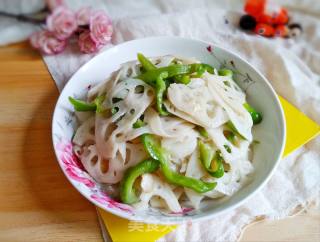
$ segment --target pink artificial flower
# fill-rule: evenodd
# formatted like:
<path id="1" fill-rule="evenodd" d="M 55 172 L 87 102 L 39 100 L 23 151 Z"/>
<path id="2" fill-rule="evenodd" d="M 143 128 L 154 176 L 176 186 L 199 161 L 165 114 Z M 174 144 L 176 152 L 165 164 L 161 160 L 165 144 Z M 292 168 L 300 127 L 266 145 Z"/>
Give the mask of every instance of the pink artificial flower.
<path id="1" fill-rule="evenodd" d="M 51 15 L 48 16 L 46 21 L 48 29 L 49 30 L 54 33 L 57 38 L 61 40 L 64 40 L 70 37 L 74 32 L 77 28 L 77 24 L 75 15 L 72 11 L 67 8 L 63 6 L 59 6 L 59 7 L 54 9 Z"/>
<path id="2" fill-rule="evenodd" d="M 76 13 L 76 19 L 77 23 L 79 26 L 82 25 L 88 25 L 90 21 L 90 17 L 91 13 L 92 12 L 91 7 L 83 7 L 79 9 Z"/>
<path id="3" fill-rule="evenodd" d="M 90 19 L 90 34 L 92 39 L 96 42 L 100 44 L 104 45 L 110 42 L 113 31 L 112 23 L 109 17 L 102 11 L 97 11 L 92 14 L 92 15 Z"/>
<path id="4" fill-rule="evenodd" d="M 39 39 L 41 32 L 34 32 L 30 37 L 29 39 L 31 46 L 37 49 L 39 49 L 40 48 Z"/>
<path id="5" fill-rule="evenodd" d="M 52 11 L 56 8 L 60 6 L 63 6 L 64 5 L 64 1 L 62 0 L 46 0 L 46 4 L 50 11 Z"/>
<path id="6" fill-rule="evenodd" d="M 30 37 L 30 42 L 33 47 L 39 49 L 44 53 L 49 55 L 56 54 L 61 52 L 65 49 L 67 42 L 66 40 L 61 40 L 57 39 L 53 33 L 49 31 L 45 30 L 44 31 L 38 32 L 34 34 Z"/>
<path id="7" fill-rule="evenodd" d="M 80 34 L 78 42 L 79 46 L 81 51 L 85 53 L 92 53 L 96 52 L 100 49 L 101 45 L 92 39 L 91 35 L 89 30 L 86 30 Z"/>

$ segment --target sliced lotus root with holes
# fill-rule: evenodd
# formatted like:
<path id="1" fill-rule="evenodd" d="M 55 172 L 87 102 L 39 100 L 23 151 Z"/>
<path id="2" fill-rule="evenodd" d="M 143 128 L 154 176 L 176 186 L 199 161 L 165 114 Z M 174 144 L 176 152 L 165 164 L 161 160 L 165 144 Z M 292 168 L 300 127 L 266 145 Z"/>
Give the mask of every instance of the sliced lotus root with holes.
<path id="1" fill-rule="evenodd" d="M 191 130 L 194 126 L 193 124 L 186 122 L 182 119 L 175 117 L 161 117 L 158 112 L 157 112 L 152 108 L 148 108 L 145 113 L 144 115 L 144 119 L 146 123 L 147 123 L 150 130 L 150 133 L 165 137 L 181 137 L 185 135 L 185 132 Z"/>
<path id="2" fill-rule="evenodd" d="M 80 158 L 87 172 L 99 182 L 113 184 L 118 183 L 122 179 L 124 171 L 130 167 L 136 164 L 147 157 L 143 147 L 141 144 L 125 144 L 126 156 L 124 160 L 118 151 L 116 157 L 112 159 L 107 160 L 102 158 L 98 153 L 95 145 L 91 145 L 84 147 L 84 151 L 80 154 Z"/>
<path id="3" fill-rule="evenodd" d="M 91 117 L 80 126 L 77 130 L 74 137 L 73 138 L 73 143 L 79 146 L 83 146 L 86 142 L 95 140 L 95 118 L 93 117 Z"/>
<path id="4" fill-rule="evenodd" d="M 178 110 L 184 114 L 191 117 L 189 121 L 195 120 L 196 124 L 206 127 L 217 127 L 227 121 L 227 117 L 222 109 L 215 103 L 206 86 L 200 86 L 192 88 L 186 85 L 182 84 L 171 84 L 168 90 L 168 98 L 171 104 Z M 179 111 L 175 113 L 179 116 Z M 216 115 L 219 111 L 220 115 Z"/>
<path id="5" fill-rule="evenodd" d="M 121 88 L 126 88 L 128 91 L 127 95 L 121 100 L 114 104 L 118 111 L 110 118 L 105 118 L 98 114 L 96 116 L 96 143 L 100 154 L 106 159 L 113 159 L 120 150 L 121 146 L 120 144 L 126 142 L 128 137 L 127 138 L 126 134 L 133 130 L 132 124 L 144 113 L 145 109 L 149 106 L 152 101 L 154 97 L 153 91 L 151 87 L 145 83 L 139 80 L 132 79 L 129 86 L 124 85 L 124 83 L 119 83 L 119 87 L 115 92 L 121 91 Z M 143 93 L 136 93 L 135 88 L 138 86 L 143 86 Z M 125 152 L 119 152 L 124 160 L 125 158 Z"/>

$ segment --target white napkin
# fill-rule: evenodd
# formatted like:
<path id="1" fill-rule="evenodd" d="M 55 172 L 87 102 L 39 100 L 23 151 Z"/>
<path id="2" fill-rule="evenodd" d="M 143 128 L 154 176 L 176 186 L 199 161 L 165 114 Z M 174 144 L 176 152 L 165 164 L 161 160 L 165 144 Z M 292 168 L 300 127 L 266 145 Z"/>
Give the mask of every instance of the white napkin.
<path id="1" fill-rule="evenodd" d="M 95 7 L 105 9 L 114 21 L 115 33 L 113 39 L 113 44 L 117 44 L 128 40 L 150 36 L 161 35 L 172 35 L 200 39 L 218 44 L 237 53 L 256 67 L 267 77 L 277 92 L 320 124 L 320 24 L 319 17 L 320 3 L 315 1 L 307 8 L 311 1 L 304 0 L 294 7 L 289 6 L 290 14 L 294 20 L 301 23 L 304 28 L 304 34 L 298 39 L 268 39 L 244 33 L 236 27 L 240 14 L 232 10 L 242 6 L 240 2 L 230 5 L 231 1 L 179 0 L 109 1 L 95 0 Z M 319 203 L 320 192 L 319 188 L 320 180 L 320 138 L 316 138 L 281 161 L 277 170 L 265 187 L 256 195 L 238 208 L 208 221 L 182 225 L 178 229 L 158 241 L 234 241 L 238 239 L 243 228 L 248 224 L 257 219 L 278 219 L 283 218 L 303 209 L 312 201 Z M 86 61 L 94 55 L 82 55 L 74 46 L 69 48 L 62 54 L 55 56 L 45 56 L 44 59 L 60 91 L 73 73 Z M 84 1 L 70 1 L 73 8 L 78 8 Z M 222 9 L 229 1 L 228 10 Z M 111 44 L 103 49 L 111 48 Z"/>

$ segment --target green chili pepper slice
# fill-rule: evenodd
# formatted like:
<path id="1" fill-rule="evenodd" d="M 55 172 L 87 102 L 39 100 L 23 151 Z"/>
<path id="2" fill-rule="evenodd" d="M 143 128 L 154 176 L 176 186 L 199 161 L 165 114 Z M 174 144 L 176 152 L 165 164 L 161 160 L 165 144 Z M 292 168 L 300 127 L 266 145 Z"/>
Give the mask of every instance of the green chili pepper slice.
<path id="1" fill-rule="evenodd" d="M 211 66 L 207 64 L 200 63 L 196 63 L 194 64 L 189 65 L 191 66 L 191 72 L 195 72 L 196 74 L 192 76 L 195 77 L 201 77 L 206 70 L 209 73 L 214 74 L 214 68 Z"/>
<path id="2" fill-rule="evenodd" d="M 218 178 L 222 177 L 224 174 L 223 159 L 221 155 L 220 151 L 216 151 L 215 155 L 213 151 L 207 144 L 206 144 L 199 140 L 198 143 L 200 155 L 200 159 L 201 163 L 206 171 L 212 176 Z"/>
<path id="3" fill-rule="evenodd" d="M 221 76 L 228 76 L 232 78 L 233 74 L 233 72 L 229 69 L 224 68 L 219 70 L 218 69 L 218 74 Z"/>
<path id="4" fill-rule="evenodd" d="M 164 116 L 169 114 L 168 112 L 164 110 L 163 101 L 163 97 L 164 93 L 166 90 L 166 84 L 164 80 L 167 76 L 168 78 L 168 74 L 167 72 L 163 72 L 157 77 L 156 84 L 156 103 L 157 109 L 160 115 Z"/>
<path id="5" fill-rule="evenodd" d="M 228 81 L 223 81 L 224 85 L 225 85 L 229 87 L 231 87 L 230 82 Z"/>
<path id="6" fill-rule="evenodd" d="M 231 153 L 232 151 L 230 146 L 226 144 L 224 145 L 223 145 L 225 149 L 228 153 Z"/>
<path id="7" fill-rule="evenodd" d="M 148 71 L 157 69 L 155 65 L 147 58 L 146 58 L 143 54 L 139 53 L 137 54 L 137 58 L 141 64 L 141 65 L 144 69 L 144 70 Z"/>
<path id="8" fill-rule="evenodd" d="M 205 139 L 209 138 L 209 135 L 205 128 L 204 128 L 201 126 L 197 126 L 196 129 L 202 137 L 207 138 Z"/>
<path id="9" fill-rule="evenodd" d="M 139 119 L 133 124 L 133 128 L 136 129 L 144 126 L 146 124 L 140 119 Z"/>
<path id="10" fill-rule="evenodd" d="M 241 138 L 241 139 L 246 140 L 246 138 L 240 134 L 232 122 L 229 120 L 226 124 L 229 129 L 236 135 Z"/>
<path id="11" fill-rule="evenodd" d="M 94 102 L 92 103 L 88 103 L 84 101 L 76 99 L 75 99 L 70 96 L 69 99 L 70 103 L 73 105 L 75 110 L 78 111 L 95 111 L 97 107 L 95 103 Z"/>
<path id="12" fill-rule="evenodd" d="M 102 104 L 105 99 L 105 95 L 101 95 L 97 97 L 94 101 L 94 102 L 96 105 L 96 112 L 102 114 L 105 110 L 102 105 Z"/>
<path id="13" fill-rule="evenodd" d="M 235 133 L 229 130 L 224 130 L 223 133 L 227 140 L 230 142 L 234 145 L 236 144 L 235 135 Z"/>
<path id="14" fill-rule="evenodd" d="M 169 166 L 169 162 L 164 150 L 156 142 L 153 136 L 149 134 L 145 134 L 141 136 L 142 138 L 142 142 L 146 151 L 147 151 L 152 158 L 159 161 L 161 170 L 163 174 L 167 181 L 173 184 L 189 188 L 199 193 L 204 193 L 209 191 L 215 188 L 217 184 L 216 182 L 210 183 L 189 177 L 184 176 L 178 173 L 171 170 Z"/>
<path id="15" fill-rule="evenodd" d="M 214 68 L 208 64 L 200 63 L 193 63 L 195 64 L 190 64 L 192 74 L 194 72 L 198 73 L 196 72 L 202 72 L 206 71 L 212 74 L 214 73 Z"/>
<path id="16" fill-rule="evenodd" d="M 132 204 L 138 201 L 139 200 L 136 194 L 136 192 L 133 186 L 136 179 L 143 174 L 147 173 L 151 173 L 157 170 L 159 166 L 159 162 L 153 159 L 147 159 L 142 161 L 136 165 L 127 169 L 121 182 L 120 187 L 120 197 L 121 201 L 127 204 Z"/>
<path id="17" fill-rule="evenodd" d="M 169 73 L 167 77 L 172 77 L 178 75 L 184 74 L 188 74 L 189 73 L 191 69 L 190 65 L 182 65 L 176 64 L 178 65 L 173 65 L 165 67 L 162 67 L 154 70 L 148 71 L 137 76 L 136 78 L 140 79 L 151 85 L 155 86 L 155 84 L 156 80 L 161 73 L 165 72 Z"/>
<path id="18" fill-rule="evenodd" d="M 194 64 L 186 65 L 176 64 L 165 67 L 157 68 L 158 69 L 148 71 L 137 76 L 136 78 L 140 79 L 144 81 L 149 84 L 154 86 L 156 80 L 161 73 L 166 72 L 168 73 L 168 78 L 173 77 L 178 75 L 191 74 L 195 72 L 206 70 L 210 73 L 214 71 L 213 67 L 207 64 L 203 64 L 198 63 Z"/>
<path id="19" fill-rule="evenodd" d="M 95 111 L 102 112 L 102 107 L 101 105 L 105 98 L 104 94 L 99 96 L 91 103 L 88 103 L 84 101 L 78 99 L 72 98 L 74 97 L 69 96 L 69 102 L 73 105 L 75 110 L 78 111 L 82 112 L 87 111 Z"/>
<path id="20" fill-rule="evenodd" d="M 112 108 L 111 109 L 111 114 L 114 115 L 119 111 L 119 108 L 118 107 L 114 107 Z"/>
<path id="21" fill-rule="evenodd" d="M 192 76 L 192 77 L 196 78 L 200 78 L 206 70 L 206 68 L 201 64 L 193 64 L 195 73 L 197 73 Z"/>
<path id="22" fill-rule="evenodd" d="M 257 111 L 251 106 L 247 103 L 244 103 L 243 105 L 248 112 L 250 113 L 254 125 L 261 123 L 262 119 L 262 114 Z"/>
<path id="23" fill-rule="evenodd" d="M 201 64 L 205 69 L 208 73 L 213 74 L 214 74 L 214 69 L 211 65 L 207 64 Z"/>
<path id="24" fill-rule="evenodd" d="M 185 85 L 189 84 L 191 80 L 189 75 L 178 75 L 174 77 L 175 82 L 178 83 L 185 84 Z"/>

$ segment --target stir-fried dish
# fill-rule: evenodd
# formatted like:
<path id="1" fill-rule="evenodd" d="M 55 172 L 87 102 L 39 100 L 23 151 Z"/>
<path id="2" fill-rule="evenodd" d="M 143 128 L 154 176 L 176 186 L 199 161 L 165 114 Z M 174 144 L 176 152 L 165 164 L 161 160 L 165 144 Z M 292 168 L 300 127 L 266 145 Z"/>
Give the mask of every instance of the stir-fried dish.
<path id="1" fill-rule="evenodd" d="M 139 53 L 136 61 L 132 61 L 124 64 L 106 80 L 96 85 L 89 90 L 85 99 L 81 100 L 69 97 L 78 118 L 79 125 L 73 138 L 74 151 L 87 171 L 95 180 L 106 185 L 106 191 L 124 203 L 130 204 L 142 210 L 150 207 L 177 212 L 183 207 L 191 207 L 198 208 L 202 200 L 216 199 L 225 196 L 230 196 L 240 189 L 248 180 L 254 168 L 251 162 L 252 126 L 262 121 L 262 115 L 247 103 L 245 94 L 233 79 L 233 71 L 226 69 L 220 70 L 191 58 L 181 58 L 174 56 L 166 56 L 147 58 Z"/>

